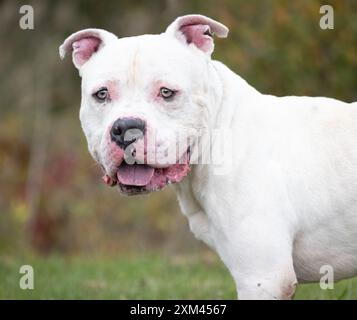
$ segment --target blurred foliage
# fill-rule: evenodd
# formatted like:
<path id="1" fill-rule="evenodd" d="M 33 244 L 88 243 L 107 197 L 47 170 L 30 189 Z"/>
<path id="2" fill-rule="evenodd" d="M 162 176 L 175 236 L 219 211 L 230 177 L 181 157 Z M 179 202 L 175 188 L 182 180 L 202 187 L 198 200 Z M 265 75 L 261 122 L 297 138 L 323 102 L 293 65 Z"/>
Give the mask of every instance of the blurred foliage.
<path id="1" fill-rule="evenodd" d="M 270 0 L 183 1 L 175 0 L 149 1 L 28 1 L 35 9 L 35 30 L 21 30 L 18 23 L 20 2 L 7 0 L 0 2 L 0 36 L 2 47 L 0 58 L 1 95 L 0 160 L 0 252 L 14 252 L 32 247 L 42 253 L 110 253 L 131 250 L 142 252 L 153 249 L 175 252 L 196 251 L 202 247 L 189 232 L 184 217 L 180 214 L 173 192 L 169 189 L 152 195 L 132 198 L 120 197 L 115 189 L 110 189 L 100 183 L 101 172 L 89 156 L 78 118 L 80 99 L 80 79 L 69 59 L 62 63 L 58 57 L 58 47 L 67 35 L 80 29 L 91 27 L 103 28 L 122 36 L 162 32 L 175 17 L 189 13 L 202 13 L 220 21 L 230 28 L 229 38 L 217 40 L 214 58 L 221 60 L 260 91 L 278 95 L 319 95 L 333 97 L 347 101 L 356 101 L 357 33 L 357 2 L 353 0 L 319 1 L 307 0 L 298 1 Z M 331 4 L 335 12 L 335 30 L 321 30 L 319 26 L 319 9 L 322 4 Z"/>

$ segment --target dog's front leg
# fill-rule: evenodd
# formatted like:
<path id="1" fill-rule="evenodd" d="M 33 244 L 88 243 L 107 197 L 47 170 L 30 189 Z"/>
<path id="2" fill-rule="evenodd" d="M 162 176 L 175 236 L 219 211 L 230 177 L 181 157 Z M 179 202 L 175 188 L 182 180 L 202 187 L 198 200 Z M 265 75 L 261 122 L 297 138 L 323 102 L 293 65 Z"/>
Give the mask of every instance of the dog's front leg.
<path id="1" fill-rule="evenodd" d="M 239 299 L 291 299 L 294 295 L 297 282 L 294 270 L 292 256 L 292 240 L 285 225 L 271 218 L 266 220 L 261 216 L 245 218 L 243 222 L 230 225 L 223 236 L 215 241 L 219 254 L 229 269 L 236 283 Z"/>

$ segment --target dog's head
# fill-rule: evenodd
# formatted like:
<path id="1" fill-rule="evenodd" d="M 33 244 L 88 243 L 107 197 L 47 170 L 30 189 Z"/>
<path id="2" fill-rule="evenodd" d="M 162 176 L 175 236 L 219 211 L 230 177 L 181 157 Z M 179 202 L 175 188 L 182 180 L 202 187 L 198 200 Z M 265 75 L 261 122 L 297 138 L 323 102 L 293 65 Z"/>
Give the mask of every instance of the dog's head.
<path id="1" fill-rule="evenodd" d="M 204 127 L 207 101 L 211 90 L 209 76 L 210 56 L 214 49 L 213 33 L 220 37 L 226 37 L 228 30 L 225 26 L 209 18 L 199 15 L 189 15 L 177 18 L 161 35 L 145 35 L 118 39 L 114 34 L 100 29 L 88 29 L 77 32 L 68 37 L 60 47 L 60 54 L 62 58 L 68 53 L 72 52 L 72 59 L 82 78 L 82 96 L 80 117 L 91 155 L 101 166 L 105 172 L 105 183 L 113 185 L 118 184 L 121 191 L 127 194 L 136 194 L 160 189 L 169 183 L 181 181 L 189 171 L 190 146 L 196 142 L 188 133 L 192 129 Z"/>

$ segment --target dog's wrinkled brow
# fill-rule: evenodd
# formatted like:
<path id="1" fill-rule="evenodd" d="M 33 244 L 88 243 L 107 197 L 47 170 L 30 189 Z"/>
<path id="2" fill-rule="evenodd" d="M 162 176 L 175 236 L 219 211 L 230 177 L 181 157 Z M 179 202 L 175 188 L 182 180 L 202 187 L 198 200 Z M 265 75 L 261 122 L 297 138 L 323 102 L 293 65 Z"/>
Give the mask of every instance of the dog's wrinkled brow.
<path id="1" fill-rule="evenodd" d="M 130 66 L 128 69 L 128 78 L 127 76 L 128 87 L 134 87 L 137 81 L 139 70 L 139 53 L 140 49 L 138 48 L 136 48 L 131 61 Z"/>

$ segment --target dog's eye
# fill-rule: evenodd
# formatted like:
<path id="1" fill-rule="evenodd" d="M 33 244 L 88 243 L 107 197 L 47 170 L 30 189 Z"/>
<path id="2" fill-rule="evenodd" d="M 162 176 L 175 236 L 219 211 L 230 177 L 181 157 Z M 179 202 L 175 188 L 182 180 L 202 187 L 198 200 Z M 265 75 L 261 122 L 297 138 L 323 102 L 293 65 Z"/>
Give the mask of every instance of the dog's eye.
<path id="1" fill-rule="evenodd" d="M 93 95 L 98 101 L 103 102 L 106 100 L 107 100 L 108 96 L 108 90 L 107 88 L 103 88 L 101 89 L 93 94 Z"/>
<path id="2" fill-rule="evenodd" d="M 168 100 L 169 99 L 173 98 L 174 94 L 175 96 L 175 91 L 169 89 L 164 87 L 160 88 L 160 94 L 163 98 Z"/>

